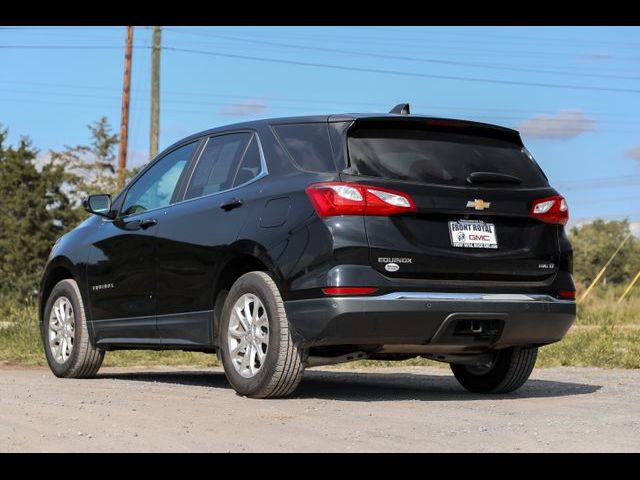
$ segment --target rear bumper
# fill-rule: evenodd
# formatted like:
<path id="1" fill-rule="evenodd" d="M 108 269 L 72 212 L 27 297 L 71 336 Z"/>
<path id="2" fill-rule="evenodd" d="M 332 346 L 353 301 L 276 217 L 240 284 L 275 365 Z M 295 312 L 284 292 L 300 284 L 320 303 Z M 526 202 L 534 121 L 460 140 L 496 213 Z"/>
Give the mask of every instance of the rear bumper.
<path id="1" fill-rule="evenodd" d="M 420 345 L 447 352 L 471 352 L 520 345 L 553 343 L 563 338 L 575 319 L 576 310 L 575 301 L 558 299 L 548 295 L 405 292 L 397 292 L 375 297 L 332 297 L 290 301 L 285 302 L 286 313 L 293 328 L 296 341 L 304 347 L 338 345 Z"/>

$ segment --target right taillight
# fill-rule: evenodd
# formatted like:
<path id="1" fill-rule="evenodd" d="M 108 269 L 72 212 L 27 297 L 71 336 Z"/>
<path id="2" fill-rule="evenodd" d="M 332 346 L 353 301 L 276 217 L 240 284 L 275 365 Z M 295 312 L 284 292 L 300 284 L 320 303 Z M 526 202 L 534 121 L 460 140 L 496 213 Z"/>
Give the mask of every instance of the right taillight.
<path id="1" fill-rule="evenodd" d="M 532 204 L 530 212 L 530 216 L 545 222 L 550 223 L 566 225 L 569 219 L 569 210 L 565 198 L 559 195 L 548 197 L 535 200 Z"/>
<path id="2" fill-rule="evenodd" d="M 311 185 L 305 190 L 320 218 L 341 215 L 356 215 L 385 216 L 416 211 L 416 207 L 412 199 L 409 195 L 399 191 L 359 184 L 342 182 L 326 182 Z"/>

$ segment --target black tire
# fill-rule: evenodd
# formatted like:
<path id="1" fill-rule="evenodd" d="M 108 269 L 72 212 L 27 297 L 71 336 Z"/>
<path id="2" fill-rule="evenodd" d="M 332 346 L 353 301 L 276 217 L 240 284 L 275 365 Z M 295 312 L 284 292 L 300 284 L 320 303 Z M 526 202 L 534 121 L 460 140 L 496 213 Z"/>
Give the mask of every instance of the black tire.
<path id="1" fill-rule="evenodd" d="M 287 396 L 293 392 L 299 384 L 304 370 L 303 353 L 293 342 L 283 302 L 278 288 L 270 275 L 264 272 L 256 271 L 244 274 L 234 283 L 225 300 L 220 321 L 219 339 L 222 361 L 228 381 L 238 394 L 254 398 L 274 398 Z M 228 329 L 233 307 L 238 299 L 248 293 L 254 295 L 262 302 L 268 317 L 269 330 L 268 334 L 269 342 L 264 362 L 253 378 L 245 378 L 237 371 L 232 362 L 229 350 Z"/>
<path id="2" fill-rule="evenodd" d="M 89 378 L 95 376 L 101 365 L 104 357 L 104 351 L 98 349 L 91 345 L 84 307 L 80 291 L 76 282 L 71 279 L 65 279 L 55 285 L 45 305 L 43 320 L 41 327 L 41 336 L 46 357 L 49 367 L 57 377 L 74 378 Z M 75 322 L 73 344 L 70 355 L 62 364 L 55 360 L 49 340 L 49 319 L 55 302 L 62 297 L 67 298 L 72 306 Z"/>
<path id="3" fill-rule="evenodd" d="M 458 382 L 466 389 L 475 393 L 490 393 L 501 394 L 513 392 L 522 386 L 528 379 L 535 365 L 538 349 L 537 347 L 513 347 L 496 352 L 496 357 L 490 369 L 486 370 L 480 369 L 466 365 L 452 364 L 450 366 Z"/>

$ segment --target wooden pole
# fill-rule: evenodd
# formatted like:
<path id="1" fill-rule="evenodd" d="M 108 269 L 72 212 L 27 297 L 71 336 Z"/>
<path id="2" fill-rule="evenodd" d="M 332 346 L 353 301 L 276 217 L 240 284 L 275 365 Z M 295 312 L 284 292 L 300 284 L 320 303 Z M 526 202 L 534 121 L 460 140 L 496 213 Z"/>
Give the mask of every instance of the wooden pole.
<path id="1" fill-rule="evenodd" d="M 151 75 L 151 114 L 150 137 L 150 145 L 149 158 L 152 159 L 158 153 L 159 135 L 159 117 L 160 73 L 160 60 L 161 38 L 161 26 L 153 26 L 153 43 L 151 55 L 151 64 L 152 68 Z"/>
<path id="2" fill-rule="evenodd" d="M 120 189 L 124 186 L 127 157 L 128 130 L 130 97 L 131 75 L 132 50 L 133 40 L 133 26 L 127 26 L 125 54 L 124 73 L 122 103 L 120 141 L 119 147 L 118 170 L 118 188 Z"/>

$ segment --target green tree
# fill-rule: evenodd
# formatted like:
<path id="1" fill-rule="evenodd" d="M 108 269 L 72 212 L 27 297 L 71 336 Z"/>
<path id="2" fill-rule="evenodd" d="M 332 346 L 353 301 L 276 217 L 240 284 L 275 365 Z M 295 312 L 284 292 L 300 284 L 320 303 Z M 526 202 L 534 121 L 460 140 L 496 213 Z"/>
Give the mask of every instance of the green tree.
<path id="1" fill-rule="evenodd" d="M 48 162 L 39 169 L 35 162 L 38 152 L 27 137 L 23 137 L 15 147 L 5 145 L 8 133 L 6 129 L 0 128 L 0 214 L 0 298 L 10 295 L 22 299 L 35 293 L 43 264 L 51 247 L 57 238 L 77 223 L 80 217 L 63 188 L 70 178 L 63 166 Z"/>
<path id="2" fill-rule="evenodd" d="M 117 192 L 116 159 L 115 151 L 118 144 L 118 135 L 112 132 L 112 128 L 105 116 L 87 126 L 90 131 L 90 145 L 65 146 L 65 150 L 58 152 L 50 152 L 52 158 L 55 163 L 63 166 L 69 175 L 68 192 L 78 206 L 83 198 L 90 194 L 103 193 L 115 194 Z"/>
<path id="3" fill-rule="evenodd" d="M 27 137 L 23 137 L 16 147 L 6 146 L 7 130 L 0 127 L 0 230 L 0 302 L 9 296 L 21 300 L 31 296 L 37 291 L 39 278 L 49 252 L 56 239 L 76 225 L 89 215 L 81 208 L 81 199 L 92 193 L 117 193 L 117 178 L 115 164 L 115 151 L 118 144 L 117 135 L 113 134 L 108 120 L 104 117 L 88 126 L 90 133 L 90 145 L 78 145 L 59 152 L 50 151 L 45 160 L 37 160 L 38 152 Z M 126 171 L 126 177 L 130 178 L 136 173 L 138 169 Z"/>
<path id="4" fill-rule="evenodd" d="M 597 219 L 590 223 L 571 228 L 569 235 L 574 251 L 574 276 L 578 281 L 586 284 L 592 281 L 624 239 L 630 232 L 630 225 L 628 220 L 616 221 L 609 221 L 602 219 Z M 640 240 L 632 235 L 605 272 L 602 282 L 621 283 L 628 282 L 637 272 L 640 268 Z"/>

